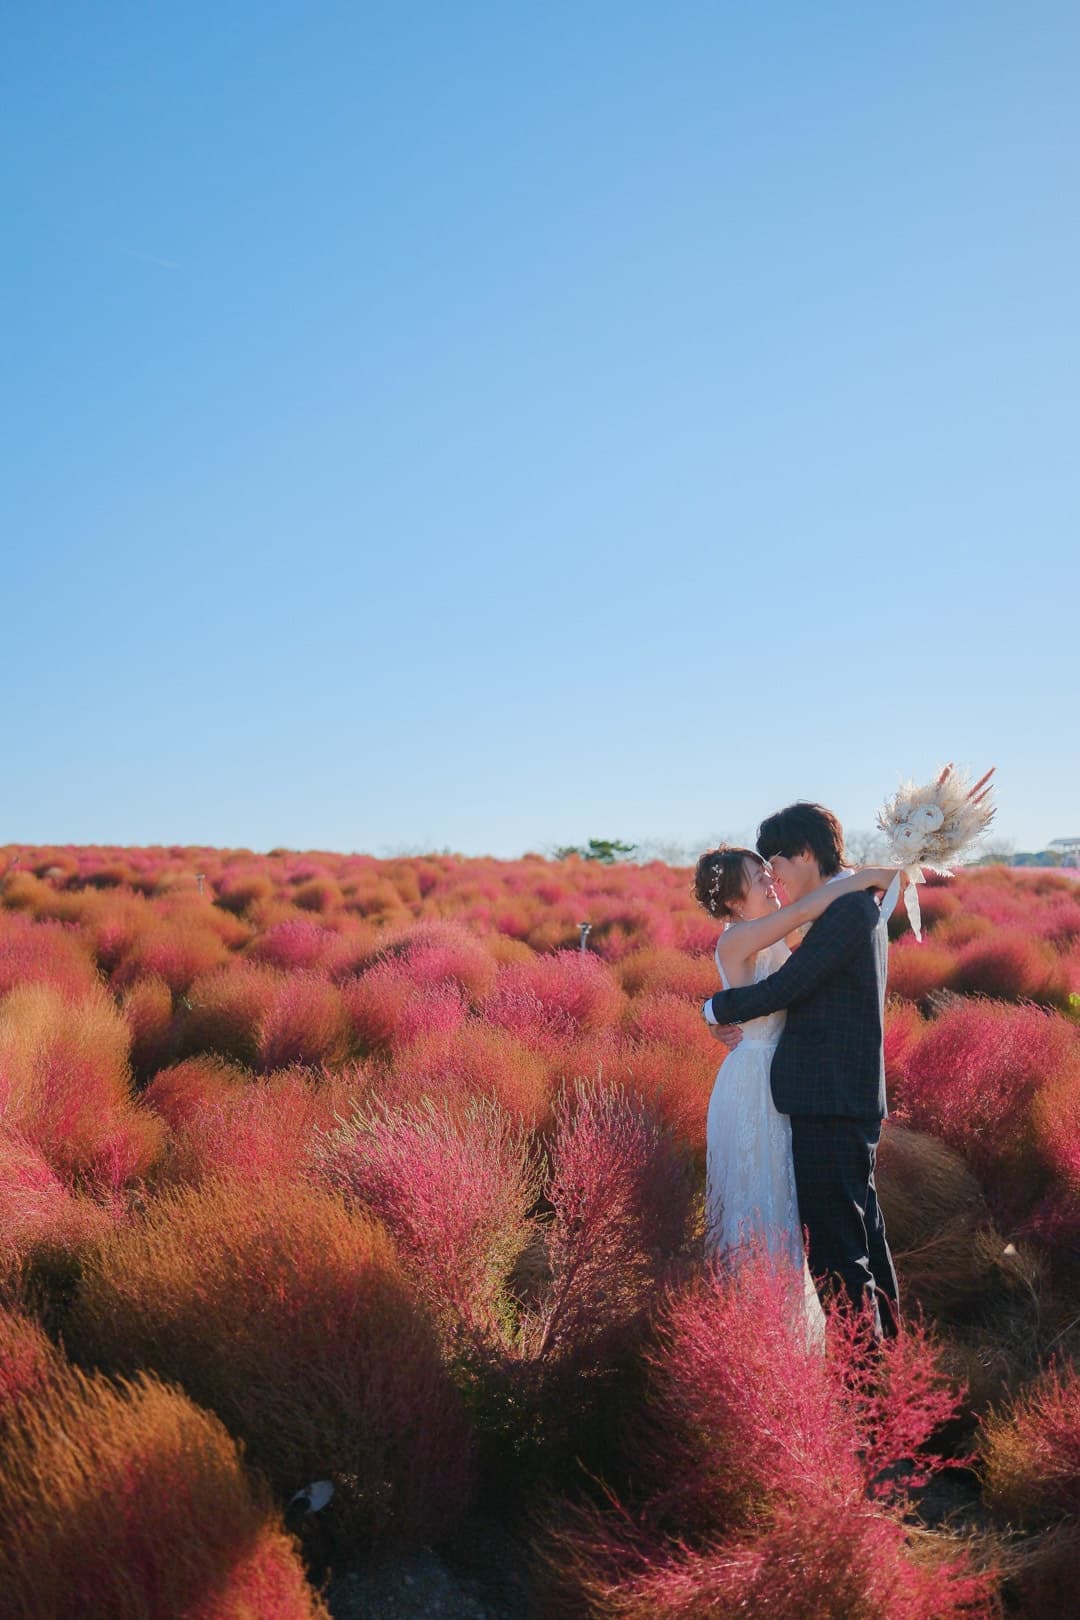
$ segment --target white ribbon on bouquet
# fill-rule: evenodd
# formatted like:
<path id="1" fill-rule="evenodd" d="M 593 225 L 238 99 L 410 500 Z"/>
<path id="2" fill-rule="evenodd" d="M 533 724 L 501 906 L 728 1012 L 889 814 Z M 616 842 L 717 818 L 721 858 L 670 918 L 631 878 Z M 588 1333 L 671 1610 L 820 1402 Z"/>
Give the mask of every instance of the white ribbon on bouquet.
<path id="1" fill-rule="evenodd" d="M 925 882 L 923 871 L 917 864 L 897 870 L 883 898 L 881 909 L 883 917 L 887 920 L 894 910 L 900 896 L 902 876 L 908 878 L 908 884 L 903 893 L 905 907 L 914 937 L 918 942 L 922 942 L 922 924 L 920 903 L 916 886 Z"/>

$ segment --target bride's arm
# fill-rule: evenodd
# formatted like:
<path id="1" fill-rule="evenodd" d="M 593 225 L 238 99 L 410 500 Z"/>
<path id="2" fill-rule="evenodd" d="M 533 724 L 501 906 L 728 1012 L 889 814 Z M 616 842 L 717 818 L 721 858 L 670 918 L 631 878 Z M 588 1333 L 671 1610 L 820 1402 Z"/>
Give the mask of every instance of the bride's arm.
<path id="1" fill-rule="evenodd" d="M 846 877 L 825 883 L 800 899 L 764 917 L 733 924 L 726 929 L 716 949 L 726 969 L 748 960 L 763 948 L 784 938 L 798 928 L 817 919 L 834 901 L 847 894 L 869 889 L 887 889 L 897 869 L 890 867 L 864 867 Z"/>

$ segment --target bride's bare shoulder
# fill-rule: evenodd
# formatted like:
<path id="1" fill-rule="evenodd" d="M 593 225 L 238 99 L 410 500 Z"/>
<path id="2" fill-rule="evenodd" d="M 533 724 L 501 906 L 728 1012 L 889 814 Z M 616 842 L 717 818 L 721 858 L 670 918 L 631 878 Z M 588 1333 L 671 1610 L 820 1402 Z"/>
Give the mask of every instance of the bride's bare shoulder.
<path id="1" fill-rule="evenodd" d="M 721 964 L 728 976 L 750 963 L 757 953 L 751 946 L 743 925 L 733 924 L 720 935 L 715 950 L 716 959 Z"/>

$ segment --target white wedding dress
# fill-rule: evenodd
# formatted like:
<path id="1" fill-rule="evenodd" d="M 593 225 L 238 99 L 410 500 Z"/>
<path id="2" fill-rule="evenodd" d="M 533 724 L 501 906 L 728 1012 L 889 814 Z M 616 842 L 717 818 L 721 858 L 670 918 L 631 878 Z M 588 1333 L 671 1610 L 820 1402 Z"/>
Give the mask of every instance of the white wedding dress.
<path id="1" fill-rule="evenodd" d="M 764 1244 L 772 1256 L 788 1261 L 804 1281 L 795 1308 L 804 1317 L 808 1338 L 814 1343 L 824 1341 L 824 1314 L 806 1263 L 792 1161 L 790 1121 L 773 1104 L 770 1080 L 771 1063 L 786 1020 L 783 1010 L 744 1023 L 743 1038 L 722 1064 L 710 1099 L 707 1122 L 706 1238 L 710 1256 L 730 1255 L 744 1244 Z M 778 970 L 791 954 L 782 940 L 758 952 L 753 979 L 757 982 Z M 721 966 L 717 948 L 716 963 L 724 989 L 731 988 Z"/>

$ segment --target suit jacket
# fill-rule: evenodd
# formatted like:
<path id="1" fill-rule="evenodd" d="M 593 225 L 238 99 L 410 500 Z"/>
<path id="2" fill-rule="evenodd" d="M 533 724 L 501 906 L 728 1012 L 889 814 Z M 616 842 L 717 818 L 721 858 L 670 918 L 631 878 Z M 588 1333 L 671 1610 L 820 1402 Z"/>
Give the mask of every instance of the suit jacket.
<path id="1" fill-rule="evenodd" d="M 882 1019 L 888 947 L 878 935 L 879 907 L 869 892 L 861 891 L 839 897 L 813 924 L 799 948 L 777 972 L 754 984 L 722 991 L 712 997 L 712 1009 L 718 1023 L 740 1023 L 786 1008 L 786 1023 L 770 1067 L 773 1099 L 778 1110 L 789 1115 L 824 1115 L 882 1119 L 886 1114 Z"/>

